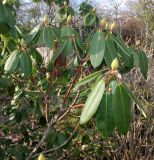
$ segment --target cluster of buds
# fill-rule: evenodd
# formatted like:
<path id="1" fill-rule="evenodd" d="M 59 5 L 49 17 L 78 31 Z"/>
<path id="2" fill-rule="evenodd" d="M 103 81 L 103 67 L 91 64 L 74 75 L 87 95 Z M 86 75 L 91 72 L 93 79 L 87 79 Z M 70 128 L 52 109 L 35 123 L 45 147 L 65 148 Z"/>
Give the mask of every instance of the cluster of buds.
<path id="1" fill-rule="evenodd" d="M 105 18 L 104 18 L 100 20 L 99 25 L 100 23 L 100 28 L 101 28 L 104 29 L 102 28 L 108 29 L 112 32 L 116 27 L 116 23 L 114 22 L 110 24 L 109 23 Z"/>

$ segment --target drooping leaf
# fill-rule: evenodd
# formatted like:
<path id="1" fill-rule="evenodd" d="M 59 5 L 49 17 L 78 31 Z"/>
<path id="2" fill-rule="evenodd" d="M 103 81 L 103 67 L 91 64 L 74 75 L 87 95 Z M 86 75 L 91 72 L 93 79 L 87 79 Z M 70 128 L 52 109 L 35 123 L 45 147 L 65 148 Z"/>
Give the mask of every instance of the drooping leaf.
<path id="1" fill-rule="evenodd" d="M 84 25 L 87 26 L 91 26 L 95 23 L 96 19 L 96 15 L 93 13 L 89 13 L 85 15 L 87 16 L 84 17 Z"/>
<path id="2" fill-rule="evenodd" d="M 102 99 L 98 110 L 96 114 L 96 125 L 98 130 L 103 137 L 106 138 L 110 136 L 115 126 L 113 118 L 112 109 L 112 95 L 108 93 L 106 93 L 104 94 Z"/>
<path id="3" fill-rule="evenodd" d="M 123 59 L 127 66 L 129 63 L 129 59 L 130 55 L 124 43 L 122 43 L 124 42 L 119 40 L 121 39 L 119 39 L 115 36 L 112 34 L 110 34 L 113 39 L 117 45 L 119 49 L 119 53 L 120 55 Z"/>
<path id="4" fill-rule="evenodd" d="M 63 26 L 61 34 L 61 37 L 71 37 L 73 33 L 73 30 L 71 26 L 67 25 L 66 25 L 64 26 Z"/>
<path id="5" fill-rule="evenodd" d="M 52 28 L 54 35 L 55 39 L 59 40 L 57 39 L 61 38 L 61 31 L 58 27 L 52 26 Z"/>
<path id="6" fill-rule="evenodd" d="M 138 54 L 139 64 L 140 70 L 143 75 L 145 79 L 147 79 L 148 65 L 148 60 L 146 54 L 143 52 L 142 52 Z"/>
<path id="7" fill-rule="evenodd" d="M 44 32 L 44 39 L 46 44 L 48 48 L 52 48 L 53 47 L 54 39 L 54 34 L 51 27 L 45 27 Z"/>
<path id="8" fill-rule="evenodd" d="M 110 89 L 111 87 L 112 94 L 114 94 L 116 88 L 118 83 L 116 80 L 112 80 L 109 84 Z"/>
<path id="9" fill-rule="evenodd" d="M 101 79 L 95 86 L 92 90 L 87 99 L 82 111 L 80 118 L 80 124 L 84 124 L 88 122 L 93 116 L 96 112 L 99 106 L 104 93 L 105 87 L 105 83 L 103 79 Z"/>
<path id="10" fill-rule="evenodd" d="M 53 54 L 53 56 L 51 60 L 51 62 L 53 65 L 55 61 L 63 51 L 67 44 L 65 40 L 64 42 L 61 43 L 59 47 Z"/>
<path id="11" fill-rule="evenodd" d="M 19 51 L 18 50 L 14 50 L 10 55 L 6 61 L 4 68 L 4 70 L 8 73 L 13 73 L 15 70 L 18 64 L 19 60 Z"/>
<path id="12" fill-rule="evenodd" d="M 12 8 L 8 6 L 3 4 L 1 0 L 0 3 L 0 34 L 7 36 L 5 37 L 9 37 L 12 36 L 15 40 L 17 37 L 17 33 L 15 28 L 15 24 L 16 22 L 15 18 L 13 14 L 13 10 Z"/>
<path id="13" fill-rule="evenodd" d="M 33 59 L 34 59 L 36 64 L 39 65 L 41 65 L 43 61 L 43 59 L 40 53 L 35 49 L 31 49 L 30 51 L 30 55 L 31 54 Z"/>
<path id="14" fill-rule="evenodd" d="M 133 56 L 134 66 L 138 65 L 139 61 L 138 54 L 134 53 Z"/>
<path id="15" fill-rule="evenodd" d="M 147 118 L 144 107 L 143 106 L 140 101 L 141 100 L 138 100 L 131 90 L 130 91 L 130 87 L 129 89 L 128 87 L 124 82 L 123 84 L 127 91 L 129 95 L 137 106 L 137 107 L 143 115 L 146 119 Z"/>
<path id="16" fill-rule="evenodd" d="M 20 64 L 21 72 L 25 74 L 27 76 L 31 76 L 32 72 L 32 62 L 28 52 L 23 52 L 20 56 Z"/>
<path id="17" fill-rule="evenodd" d="M 103 71 L 98 71 L 96 72 L 95 72 L 82 79 L 78 82 L 77 83 L 74 88 L 73 90 L 74 92 L 78 90 L 80 86 L 84 85 L 90 82 L 103 73 L 101 72 Z"/>
<path id="18" fill-rule="evenodd" d="M 45 31 L 44 27 L 42 27 L 39 32 L 35 39 L 36 39 L 36 44 L 42 46 L 42 45 L 46 45 L 44 35 L 44 29 Z"/>
<path id="19" fill-rule="evenodd" d="M 0 88 L 3 88 L 10 87 L 12 83 L 11 84 L 11 80 L 6 78 L 7 77 L 0 77 Z"/>
<path id="20" fill-rule="evenodd" d="M 79 10 L 81 15 L 83 16 L 87 14 L 87 12 L 88 12 L 93 9 L 92 5 L 87 3 L 87 1 L 86 1 L 82 3 L 81 4 Z"/>
<path id="21" fill-rule="evenodd" d="M 118 84 L 113 95 L 112 108 L 113 114 L 115 125 L 120 133 L 125 134 L 126 134 L 129 128 L 131 120 L 131 100 L 129 95 L 125 88 L 122 84 Z"/>
<path id="22" fill-rule="evenodd" d="M 111 67 L 111 64 L 114 59 L 118 57 L 117 50 L 116 52 L 115 44 L 113 43 L 115 43 L 112 39 L 112 37 L 108 37 L 110 38 L 106 39 L 105 44 L 105 51 L 104 58 L 106 63 L 108 67 Z"/>
<path id="23" fill-rule="evenodd" d="M 102 62 L 104 57 L 105 47 L 105 40 L 103 32 L 97 31 L 94 35 L 91 41 L 90 45 L 90 49 L 89 51 L 90 55 L 90 59 L 91 63 L 94 68 L 98 67 Z"/>
<path id="24" fill-rule="evenodd" d="M 38 26 L 35 26 L 32 30 L 27 36 L 25 40 L 26 44 L 28 44 L 32 42 L 36 37 L 40 29 L 40 25 L 36 25 Z"/>
<path id="25" fill-rule="evenodd" d="M 70 39 L 66 40 L 65 39 L 66 45 L 63 51 L 64 55 L 68 55 L 71 54 L 73 47 L 72 49 L 73 45 L 72 47 L 73 43 L 72 45 L 72 40 Z"/>

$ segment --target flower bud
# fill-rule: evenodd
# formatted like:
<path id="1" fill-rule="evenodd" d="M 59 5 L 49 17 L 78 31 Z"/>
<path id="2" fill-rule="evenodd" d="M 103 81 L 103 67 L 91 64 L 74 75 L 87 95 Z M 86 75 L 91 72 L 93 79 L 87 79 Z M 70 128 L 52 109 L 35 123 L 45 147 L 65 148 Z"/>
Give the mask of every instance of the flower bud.
<path id="1" fill-rule="evenodd" d="M 70 24 L 72 23 L 72 16 L 70 14 L 67 18 L 67 23 Z"/>
<path id="2" fill-rule="evenodd" d="M 48 15 L 45 15 L 43 19 L 43 21 L 46 25 L 48 23 L 49 19 Z"/>
<path id="3" fill-rule="evenodd" d="M 38 158 L 38 160 L 46 160 L 45 156 L 41 153 Z"/>
<path id="4" fill-rule="evenodd" d="M 109 23 L 107 21 L 105 27 L 107 29 L 109 29 Z"/>
<path id="5" fill-rule="evenodd" d="M 95 13 L 96 12 L 96 8 L 93 8 L 93 12 Z"/>
<path id="6" fill-rule="evenodd" d="M 135 44 L 136 46 L 140 46 L 141 42 L 140 40 L 137 40 Z"/>
<path id="7" fill-rule="evenodd" d="M 116 27 L 116 23 L 114 22 L 113 22 L 110 27 L 110 30 L 113 31 Z"/>
<path id="8" fill-rule="evenodd" d="M 64 6 L 67 6 L 67 1 L 64 1 Z"/>
<path id="9" fill-rule="evenodd" d="M 111 67 L 113 71 L 118 69 L 119 63 L 117 58 L 116 58 L 112 61 L 111 66 Z"/>
<path id="10" fill-rule="evenodd" d="M 99 23 L 100 25 L 100 27 L 105 27 L 107 22 L 105 18 L 101 19 Z"/>

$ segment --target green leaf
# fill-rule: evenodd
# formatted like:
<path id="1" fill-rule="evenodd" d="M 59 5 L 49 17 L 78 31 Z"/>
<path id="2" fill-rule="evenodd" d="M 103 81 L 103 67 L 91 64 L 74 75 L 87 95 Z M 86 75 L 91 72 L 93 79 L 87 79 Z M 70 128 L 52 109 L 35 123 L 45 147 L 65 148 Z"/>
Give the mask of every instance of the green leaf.
<path id="1" fill-rule="evenodd" d="M 12 83 L 11 84 L 11 80 L 4 77 L 0 77 L 0 88 L 3 88 L 10 87 Z"/>
<path id="2" fill-rule="evenodd" d="M 61 37 L 71 37 L 73 33 L 73 30 L 71 26 L 67 25 L 66 25 L 62 28 Z"/>
<path id="3" fill-rule="evenodd" d="M 41 65 L 43 63 L 43 59 L 40 53 L 35 49 L 31 49 L 30 52 L 30 53 L 32 56 L 32 57 L 35 61 L 37 65 Z"/>
<path id="4" fill-rule="evenodd" d="M 101 72 L 103 71 L 99 71 L 95 72 L 82 79 L 78 82 L 77 83 L 74 88 L 73 91 L 74 92 L 76 92 L 79 88 L 81 86 L 86 84 L 90 82 L 103 73 Z"/>
<path id="5" fill-rule="evenodd" d="M 116 88 L 118 84 L 119 83 L 115 80 L 112 80 L 109 84 L 110 89 L 111 87 L 112 94 L 114 94 Z"/>
<path id="6" fill-rule="evenodd" d="M 141 103 L 136 97 L 130 89 L 124 82 L 123 84 L 129 95 L 137 106 L 137 107 L 143 115 L 146 119 L 147 118 L 144 107 L 143 106 Z"/>
<path id="7" fill-rule="evenodd" d="M 14 72 L 18 64 L 19 60 L 19 54 L 18 50 L 14 50 L 10 55 L 6 61 L 4 68 L 4 69 L 8 74 L 9 72 L 9 74 Z"/>
<path id="8" fill-rule="evenodd" d="M 36 44 L 39 45 L 46 45 L 44 37 L 44 28 L 42 27 L 36 36 L 35 41 L 36 39 Z"/>
<path id="9" fill-rule="evenodd" d="M 108 39 L 106 39 L 105 44 L 105 51 L 104 58 L 106 63 L 108 67 L 111 67 L 111 64 L 114 59 L 118 57 L 118 56 L 115 46 L 116 48 L 115 43 L 112 38 L 113 37 L 108 37 Z"/>
<path id="10" fill-rule="evenodd" d="M 118 84 L 115 91 L 113 95 L 113 99 L 112 108 L 114 120 L 116 126 L 119 132 L 123 134 L 126 134 L 129 128 L 129 127 L 131 120 L 131 100 L 129 95 L 128 94 L 128 93 L 125 88 L 122 84 Z"/>
<path id="11" fill-rule="evenodd" d="M 103 137 L 106 138 L 110 136 L 115 126 L 113 118 L 112 109 L 112 95 L 108 93 L 106 93 L 103 95 L 103 99 L 102 99 L 98 110 L 96 114 L 96 125 L 98 130 Z"/>
<path id="12" fill-rule="evenodd" d="M 92 13 L 90 13 L 86 14 L 86 16 L 84 18 L 84 25 L 87 26 L 91 26 L 95 23 L 96 19 L 96 15 Z"/>
<path id="13" fill-rule="evenodd" d="M 67 39 L 69 40 L 65 40 L 66 44 L 66 45 L 63 51 L 64 55 L 66 55 L 71 54 L 72 50 L 72 46 L 73 48 L 72 44 L 73 46 L 72 41 L 71 39 Z"/>
<path id="14" fill-rule="evenodd" d="M 54 26 L 52 26 L 53 34 L 54 32 L 54 37 L 57 39 L 61 38 L 61 30 L 58 28 Z"/>
<path id="15" fill-rule="evenodd" d="M 102 62 L 103 60 L 105 49 L 105 40 L 103 32 L 101 32 L 97 31 L 94 35 L 91 41 L 90 45 L 90 49 L 89 51 L 90 55 L 90 59 L 91 63 L 94 68 L 98 67 Z"/>
<path id="16" fill-rule="evenodd" d="M 25 74 L 27 76 L 31 76 L 32 72 L 32 62 L 30 57 L 28 53 L 27 52 L 23 52 L 20 57 L 20 64 L 21 72 Z"/>
<path id="17" fill-rule="evenodd" d="M 36 37 L 39 32 L 40 28 L 40 25 L 36 25 L 38 26 L 35 26 L 32 30 L 27 36 L 25 40 L 26 44 L 28 44 L 32 42 Z"/>
<path id="18" fill-rule="evenodd" d="M 128 64 L 129 66 L 130 61 L 129 63 L 129 60 L 130 55 L 124 43 L 122 42 L 124 41 L 122 41 L 116 37 L 112 34 L 110 34 L 117 45 L 119 49 L 119 53 L 125 62 L 127 66 Z"/>
<path id="19" fill-rule="evenodd" d="M 53 56 L 51 60 L 51 62 L 53 65 L 55 61 L 63 51 L 67 44 L 65 40 L 64 42 L 61 43 L 59 47 L 53 54 Z"/>
<path id="20" fill-rule="evenodd" d="M 148 60 L 146 54 L 143 52 L 142 52 L 138 54 L 139 61 L 139 65 L 141 73 L 142 73 L 145 79 L 147 79 L 148 65 Z"/>
<path id="21" fill-rule="evenodd" d="M 105 87 L 105 83 L 103 79 L 101 79 L 95 86 L 92 90 L 87 99 L 82 111 L 80 118 L 80 124 L 84 124 L 88 122 L 93 116 L 96 112 L 99 106 L 104 93 Z"/>
<path id="22" fill-rule="evenodd" d="M 65 133 L 59 133 L 58 136 L 58 141 L 59 145 L 63 144 L 66 140 L 67 138 Z"/>
<path id="23" fill-rule="evenodd" d="M 54 39 L 54 34 L 51 27 L 45 27 L 44 32 L 44 39 L 46 44 L 48 48 L 52 48 L 53 47 Z"/>
<path id="24" fill-rule="evenodd" d="M 133 59 L 134 65 L 133 63 L 134 66 L 139 64 L 139 61 L 138 54 L 134 53 L 133 58 Z"/>

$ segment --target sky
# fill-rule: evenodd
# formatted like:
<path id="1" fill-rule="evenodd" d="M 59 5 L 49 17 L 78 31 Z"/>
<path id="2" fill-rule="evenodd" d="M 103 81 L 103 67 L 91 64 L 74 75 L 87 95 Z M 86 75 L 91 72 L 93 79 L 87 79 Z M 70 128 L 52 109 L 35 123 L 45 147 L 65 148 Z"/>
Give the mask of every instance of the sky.
<path id="1" fill-rule="evenodd" d="M 92 2 L 97 8 L 102 9 L 100 8 L 105 8 L 109 10 L 115 9 L 114 8 L 115 5 L 119 5 L 119 9 L 124 10 L 126 10 L 126 4 L 128 0 L 89 0 L 89 2 Z M 85 1 L 86 0 L 71 0 L 69 1 L 73 4 L 76 3 L 74 4 L 78 5 Z M 22 0 L 25 2 L 29 2 L 33 0 L 31 0 Z"/>

